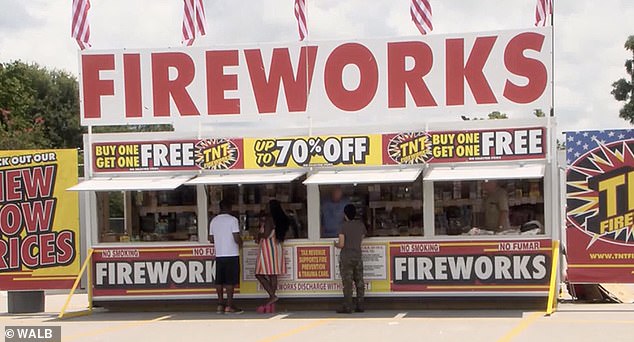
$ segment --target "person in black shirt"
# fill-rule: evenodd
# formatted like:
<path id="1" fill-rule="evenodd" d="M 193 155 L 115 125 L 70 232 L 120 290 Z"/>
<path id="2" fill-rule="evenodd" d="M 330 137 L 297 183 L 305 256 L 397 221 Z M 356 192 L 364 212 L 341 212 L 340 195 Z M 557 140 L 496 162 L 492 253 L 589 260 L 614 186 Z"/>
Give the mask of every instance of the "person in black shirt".
<path id="1" fill-rule="evenodd" d="M 363 268 L 361 244 L 366 232 L 364 224 L 355 218 L 356 214 L 356 209 L 353 204 L 349 204 L 344 207 L 345 219 L 338 237 L 338 241 L 335 241 L 335 246 L 341 249 L 339 264 L 342 281 L 344 298 L 344 302 L 338 313 L 352 313 L 352 303 L 353 283 L 355 284 L 357 300 L 355 311 L 360 312 L 365 311 L 363 306 L 365 286 L 363 278 Z"/>

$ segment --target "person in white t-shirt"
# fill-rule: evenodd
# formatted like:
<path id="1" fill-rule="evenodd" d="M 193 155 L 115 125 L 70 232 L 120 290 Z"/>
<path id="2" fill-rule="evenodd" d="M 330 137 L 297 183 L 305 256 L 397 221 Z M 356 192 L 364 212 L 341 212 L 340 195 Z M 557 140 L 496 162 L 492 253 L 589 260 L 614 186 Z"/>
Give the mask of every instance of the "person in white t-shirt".
<path id="1" fill-rule="evenodd" d="M 240 235 L 239 223 L 237 218 L 229 214 L 231 205 L 228 201 L 224 200 L 220 202 L 220 214 L 214 217 L 211 221 L 209 229 L 209 241 L 214 244 L 216 269 L 215 280 L 216 289 L 218 297 L 218 302 L 217 313 L 242 313 L 242 311 L 233 305 L 233 299 L 234 289 L 239 283 L 240 268 L 239 265 L 239 250 L 242 246 L 243 242 Z M 226 303 L 223 298 L 226 289 L 227 297 Z"/>

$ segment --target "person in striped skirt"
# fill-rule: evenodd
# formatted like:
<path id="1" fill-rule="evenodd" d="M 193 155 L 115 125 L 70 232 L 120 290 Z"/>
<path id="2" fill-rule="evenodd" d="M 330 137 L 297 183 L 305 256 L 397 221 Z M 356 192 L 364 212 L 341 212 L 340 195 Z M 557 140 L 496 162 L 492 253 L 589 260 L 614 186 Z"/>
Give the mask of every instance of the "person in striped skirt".
<path id="1" fill-rule="evenodd" d="M 268 208 L 268 214 L 263 218 L 261 223 L 257 241 L 259 245 L 259 252 L 256 264 L 256 277 L 268 294 L 269 298 L 265 305 L 258 307 L 258 312 L 275 312 L 275 304 L 278 300 L 276 293 L 278 281 L 278 276 L 286 273 L 286 266 L 284 260 L 282 243 L 285 239 L 289 227 L 290 221 L 288 217 L 281 206 L 280 202 L 276 200 L 270 200 Z"/>

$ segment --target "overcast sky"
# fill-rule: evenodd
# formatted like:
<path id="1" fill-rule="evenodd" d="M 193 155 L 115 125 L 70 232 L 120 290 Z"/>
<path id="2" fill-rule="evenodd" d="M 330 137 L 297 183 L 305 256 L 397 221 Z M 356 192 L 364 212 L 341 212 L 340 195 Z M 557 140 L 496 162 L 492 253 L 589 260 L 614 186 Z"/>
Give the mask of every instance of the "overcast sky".
<path id="1" fill-rule="evenodd" d="M 555 0 L 555 99 L 556 115 L 559 119 L 559 131 L 596 128 L 616 128 L 630 126 L 617 115 L 622 104 L 614 100 L 610 93 L 612 82 L 625 76 L 624 62 L 628 55 L 623 45 L 629 35 L 634 35 L 634 0 Z M 0 62 L 18 59 L 65 70 L 77 75 L 77 44 L 70 38 L 71 0 L 0 0 Z M 179 46 L 183 2 L 179 0 L 92 0 L 90 15 L 93 49 Z M 311 40 L 385 37 L 418 35 L 418 31 L 409 19 L 409 0 L 307 0 L 310 35 Z M 208 36 L 197 40 L 196 46 L 244 43 L 297 41 L 297 32 L 292 0 L 205 0 L 208 23 Z M 456 33 L 533 27 L 535 0 L 442 0 L 430 0 L 433 8 L 434 33 Z"/>

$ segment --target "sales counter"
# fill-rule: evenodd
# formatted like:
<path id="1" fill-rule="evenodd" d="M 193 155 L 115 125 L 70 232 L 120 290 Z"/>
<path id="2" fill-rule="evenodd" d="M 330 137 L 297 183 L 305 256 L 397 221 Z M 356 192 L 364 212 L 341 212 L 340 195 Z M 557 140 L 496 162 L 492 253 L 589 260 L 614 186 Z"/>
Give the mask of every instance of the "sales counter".
<path id="1" fill-rule="evenodd" d="M 546 297 L 551 272 L 552 242 L 559 234 L 559 170 L 553 152 L 555 147 L 551 120 L 488 122 L 465 122 L 458 131 L 431 124 L 419 131 L 290 135 L 286 137 L 245 137 L 190 135 L 182 133 L 86 134 L 86 179 L 69 190 L 88 192 L 81 209 L 85 211 L 85 243 L 96 251 L 91 262 L 95 301 L 212 298 L 215 267 L 213 246 L 208 243 L 208 221 L 217 214 L 220 199 L 233 203 L 231 212 L 239 219 L 242 237 L 246 241 L 241 253 L 241 279 L 237 297 L 266 297 L 254 275 L 258 247 L 253 241 L 269 200 L 278 199 L 292 221 L 283 248 L 288 272 L 279 278 L 279 297 L 334 297 L 342 295 L 338 263 L 339 252 L 334 245 L 338 208 L 353 203 L 368 232 L 363 244 L 364 273 L 368 296 L 481 296 Z"/>

